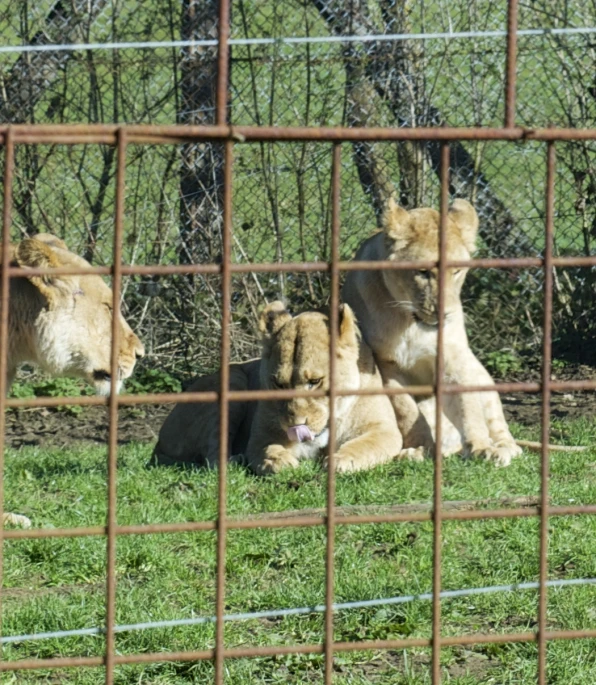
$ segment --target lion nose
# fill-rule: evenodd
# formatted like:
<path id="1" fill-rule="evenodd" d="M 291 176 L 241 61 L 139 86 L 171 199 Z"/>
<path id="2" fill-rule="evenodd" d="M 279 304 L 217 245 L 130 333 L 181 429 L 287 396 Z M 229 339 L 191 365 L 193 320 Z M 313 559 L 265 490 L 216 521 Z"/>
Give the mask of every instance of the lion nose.
<path id="1" fill-rule="evenodd" d="M 137 338 L 135 349 L 135 355 L 136 359 L 139 359 L 145 356 L 145 350 L 143 345 L 139 339 Z"/>

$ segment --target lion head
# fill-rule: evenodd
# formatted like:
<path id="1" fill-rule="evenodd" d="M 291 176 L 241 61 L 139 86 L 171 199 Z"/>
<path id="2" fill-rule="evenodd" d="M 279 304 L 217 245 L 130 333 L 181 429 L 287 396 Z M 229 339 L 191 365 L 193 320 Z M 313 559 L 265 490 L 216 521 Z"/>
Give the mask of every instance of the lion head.
<path id="1" fill-rule="evenodd" d="M 423 208 L 408 211 L 400 207 L 392 199 L 388 202 L 382 221 L 385 237 L 388 259 L 396 261 L 437 261 L 439 256 L 439 231 L 440 215 L 435 209 Z M 416 270 L 386 270 L 382 272 L 385 285 L 393 297 L 392 305 L 411 313 L 416 321 L 430 327 L 438 327 L 438 269 Z M 469 260 L 474 251 L 478 227 L 478 216 L 472 205 L 463 199 L 456 199 L 449 210 L 446 223 L 447 239 L 447 259 L 455 261 Z M 446 269 L 445 312 L 447 320 L 461 309 L 460 294 L 468 269 L 459 267 Z"/>
<path id="2" fill-rule="evenodd" d="M 83 378 L 93 385 L 98 394 L 108 395 L 112 384 L 111 371 L 111 355 L 113 298 L 112 291 L 99 275 L 48 275 L 14 279 L 11 286 L 9 366 L 15 367 L 18 363 L 27 361 L 35 363 L 54 376 L 70 376 Z M 13 248 L 13 263 L 23 268 L 91 267 L 86 260 L 70 252 L 62 240 L 48 234 L 40 234 L 21 242 Z M 145 354 L 142 344 L 118 310 L 118 336 L 119 344 L 117 390 L 132 373 L 137 359 Z"/>
<path id="3" fill-rule="evenodd" d="M 266 307 L 260 317 L 259 327 L 263 337 L 263 349 L 261 365 L 261 387 L 269 389 L 329 390 L 329 320 L 326 315 L 316 312 L 307 312 L 293 317 L 285 308 L 282 302 L 276 301 Z M 276 423 L 293 441 L 312 440 L 326 430 L 329 420 L 329 398 L 304 396 L 286 400 L 267 402 L 268 410 Z M 360 376 L 358 364 L 360 336 L 352 310 L 348 305 L 340 305 L 336 357 L 336 387 L 344 389 L 359 388 Z M 354 397 L 340 397 L 337 401 L 337 411 L 339 416 L 344 406 L 352 402 Z"/>

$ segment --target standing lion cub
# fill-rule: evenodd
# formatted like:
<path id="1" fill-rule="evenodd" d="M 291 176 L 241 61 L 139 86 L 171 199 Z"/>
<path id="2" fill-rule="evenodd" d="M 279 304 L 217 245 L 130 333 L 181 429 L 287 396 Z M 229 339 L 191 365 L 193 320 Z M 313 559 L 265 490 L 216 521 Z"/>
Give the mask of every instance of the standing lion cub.
<path id="1" fill-rule="evenodd" d="M 352 307 L 358 318 L 364 338 L 373 350 L 386 386 L 425 385 L 435 383 L 438 326 L 444 325 L 445 382 L 472 386 L 493 384 L 492 378 L 469 348 L 460 294 L 467 272 L 467 268 L 449 268 L 446 273 L 445 320 L 439 323 L 437 312 L 437 269 L 409 270 L 349 271 L 342 293 L 343 299 Z M 458 451 L 463 447 L 468 453 L 494 461 L 497 465 L 505 466 L 522 451 L 513 439 L 505 420 L 499 396 L 496 392 L 468 393 L 444 396 L 446 418 L 442 452 L 446 454 Z M 390 200 L 383 217 L 383 231 L 366 240 L 359 248 L 355 260 L 438 261 L 439 212 L 426 208 L 407 211 Z M 434 448 L 434 397 L 418 403 L 409 395 L 394 395 L 392 401 L 406 447 Z M 455 261 L 469 260 L 474 251 L 478 227 L 478 215 L 470 203 L 460 199 L 454 202 L 447 216 L 447 259 Z"/>

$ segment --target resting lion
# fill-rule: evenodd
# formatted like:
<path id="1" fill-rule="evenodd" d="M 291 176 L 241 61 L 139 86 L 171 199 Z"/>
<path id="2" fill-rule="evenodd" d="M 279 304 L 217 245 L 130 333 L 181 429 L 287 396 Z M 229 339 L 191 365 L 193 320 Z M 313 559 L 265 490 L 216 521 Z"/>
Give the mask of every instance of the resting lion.
<path id="1" fill-rule="evenodd" d="M 108 395 L 112 386 L 111 369 L 112 291 L 98 275 L 48 275 L 25 278 L 11 278 L 10 285 L 7 368 L 7 389 L 12 382 L 19 365 L 26 362 L 38 365 L 46 372 L 57 377 L 80 377 L 92 384 L 98 394 Z M 38 234 L 11 247 L 11 265 L 25 268 L 91 267 L 87 261 L 69 251 L 63 241 L 49 234 Z M 118 377 L 115 381 L 117 390 L 132 373 L 137 359 L 144 354 L 143 345 L 119 312 L 119 340 Z M 4 521 L 26 526 L 31 524 L 26 518 L 4 513 Z"/>
<path id="2" fill-rule="evenodd" d="M 386 386 L 431 384 L 435 382 L 437 329 L 439 324 L 437 316 L 437 269 L 413 271 L 409 270 L 349 271 L 341 296 L 353 309 L 359 321 L 364 338 L 373 350 Z M 467 453 L 493 460 L 497 465 L 505 466 L 522 451 L 513 438 L 505 420 L 499 396 L 496 392 L 466 393 L 443 396 L 446 417 L 442 450 L 444 454 L 460 451 L 463 446 Z M 406 211 L 390 199 L 383 217 L 383 231 L 364 241 L 354 259 L 403 261 L 416 260 L 437 261 L 438 255 L 439 212 L 425 208 Z M 446 275 L 444 335 L 445 380 L 449 383 L 468 385 L 493 385 L 492 378 L 469 348 L 460 294 L 467 272 L 467 268 L 448 268 Z M 419 404 L 409 395 L 394 395 L 392 400 L 405 446 L 434 449 L 434 397 Z M 474 251 L 478 227 L 478 215 L 470 203 L 460 199 L 454 201 L 447 218 L 447 256 L 449 260 L 468 260 Z"/>
<path id="3" fill-rule="evenodd" d="M 230 403 L 230 440 L 231 454 L 244 454 L 246 462 L 259 474 L 275 473 L 284 468 L 296 466 L 301 459 L 325 456 L 328 440 L 329 405 L 327 397 L 301 397 L 290 400 Z M 230 366 L 231 389 L 277 388 L 309 390 L 329 390 L 329 341 L 328 318 L 320 313 L 308 312 L 292 317 L 281 302 L 275 302 L 264 308 L 259 324 L 263 337 L 263 359 Z M 336 451 L 334 462 L 337 471 L 354 471 L 370 468 L 399 456 L 415 459 L 423 458 L 420 450 L 401 451 L 402 441 L 389 400 L 384 396 L 341 396 L 336 401 Z M 157 463 L 188 462 L 215 465 L 218 457 L 218 405 L 179 404 L 162 425 L 154 455 Z M 362 341 L 351 309 L 343 304 L 340 310 L 337 358 L 337 387 L 342 389 L 381 388 L 382 382 L 370 349 Z M 188 390 L 218 390 L 219 374 L 198 379 Z"/>

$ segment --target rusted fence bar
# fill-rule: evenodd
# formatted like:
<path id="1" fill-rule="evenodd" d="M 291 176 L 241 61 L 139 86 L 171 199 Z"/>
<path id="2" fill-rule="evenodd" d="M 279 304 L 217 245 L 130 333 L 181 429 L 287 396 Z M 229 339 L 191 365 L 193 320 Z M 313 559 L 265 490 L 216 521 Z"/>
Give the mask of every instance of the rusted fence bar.
<path id="1" fill-rule="evenodd" d="M 541 459 L 541 505 L 539 555 L 539 577 L 540 581 L 538 615 L 538 685 L 546 685 L 546 654 L 547 646 L 545 637 L 547 625 L 547 607 L 548 549 L 549 455 L 548 447 L 550 422 L 550 404 L 551 390 L 550 386 L 552 343 L 553 268 L 552 263 L 552 256 L 554 240 L 554 191 L 555 169 L 555 146 L 553 142 L 547 144 L 547 173 L 545 198 L 546 218 L 545 223 L 544 308 L 543 331 L 541 435 L 542 446 Z"/>
<path id="2" fill-rule="evenodd" d="M 544 141 L 563 141 L 596 140 L 596 129 L 562 128 L 546 128 L 446 127 L 388 128 L 337 127 L 211 126 L 174 125 L 170 126 L 93 124 L 75 125 L 13 124 L 14 144 L 116 144 L 117 131 L 123 128 L 130 144 L 172 144 L 231 139 L 237 142 L 309 141 L 328 142 L 417 140 L 424 141 L 455 141 L 484 140 L 521 141 L 525 140 Z M 8 125 L 0 126 L 0 143 L 4 143 Z"/>
<path id="3" fill-rule="evenodd" d="M 103 662 L 101 657 L 61 657 L 57 658 L 5 661 L 0 663 L 0 671 L 7 671 L 80 667 L 99 667 Z M 323 644 L 303 644 L 284 646 L 255 646 L 225 649 L 223 655 L 226 659 L 270 657 L 294 654 L 323 654 L 324 648 Z M 201 650 L 201 651 L 149 653 L 126 655 L 116 655 L 114 660 L 116 665 L 123 664 L 159 663 L 164 662 L 210 660 L 214 658 L 214 650 Z M 463 636 L 451 636 L 442 638 L 442 645 L 447 646 L 516 643 L 527 643 L 536 642 L 539 636 L 534 632 L 502 634 L 474 634 Z M 424 638 L 351 642 L 335 642 L 334 648 L 336 652 L 390 650 L 405 649 L 415 647 L 430 647 L 432 640 Z M 596 639 L 596 628 L 583 631 L 574 630 L 562 631 L 550 631 L 545 634 L 546 641 L 560 640 Z"/>
<path id="4" fill-rule="evenodd" d="M 204 392 L 163 393 L 150 393 L 139 395 L 122 395 L 117 398 L 118 406 L 132 406 L 143 404 L 214 402 L 218 401 L 220 395 L 216 392 L 206 391 Z M 107 398 L 100 396 L 48 397 L 30 398 L 10 398 L 5 401 L 5 407 L 42 407 L 107 405 Z M 496 392 L 501 394 L 524 393 L 539 393 L 543 384 L 535 382 L 513 382 L 490 385 L 467 386 L 454 384 L 444 384 L 443 394 L 457 394 L 471 392 Z M 296 397 L 325 397 L 325 391 L 318 390 L 264 390 L 230 391 L 228 395 L 230 401 L 254 401 L 274 399 L 288 399 Z M 432 385 L 377 389 L 336 389 L 337 396 L 393 395 L 410 394 L 415 396 L 431 394 L 435 389 Z M 596 380 L 550 381 L 551 391 L 560 392 L 572 391 L 577 392 L 596 390 Z"/>
<path id="5" fill-rule="evenodd" d="M 341 145 L 336 143 L 333 147 L 331 197 L 331 257 L 330 268 L 331 272 L 330 295 L 329 334 L 329 430 L 327 480 L 327 510 L 326 523 L 327 531 L 326 560 L 325 629 L 324 634 L 325 656 L 325 671 L 324 677 L 325 685 L 332 685 L 333 677 L 334 633 L 334 579 L 335 567 L 334 563 L 335 541 L 335 465 L 336 435 L 336 385 L 337 379 L 336 362 L 339 320 L 339 308 L 340 286 L 339 275 L 340 203 L 341 158 Z"/>
<path id="6" fill-rule="evenodd" d="M 0 276 L 0 518 L 0 637 L 2 633 L 2 595 L 4 563 L 3 551 L 4 547 L 4 454 L 6 420 L 5 417 L 7 388 L 9 296 L 10 281 L 8 271 L 8 265 L 10 261 L 10 233 L 12 217 L 12 197 L 14 166 L 14 149 L 12 132 L 10 128 L 6 137 L 4 167 L 4 183 L 1 263 L 2 269 Z M 2 650 L 0 646 L 0 664 L 2 657 Z"/>
<path id="7" fill-rule="evenodd" d="M 515 128 L 516 90 L 517 54 L 518 7 L 518 0 L 508 0 L 507 35 L 506 70 L 505 99 L 505 107 L 504 128 Z"/>
<path id="8" fill-rule="evenodd" d="M 106 606 L 105 680 L 106 685 L 112 685 L 114 678 L 115 637 L 114 630 L 116 607 L 116 538 L 117 516 L 117 473 L 118 435 L 118 403 L 117 399 L 119 370 L 119 318 L 122 277 L 121 270 L 124 211 L 127 140 L 124 131 L 120 130 L 118 135 L 115 210 L 115 225 L 113 249 L 113 275 L 112 280 L 113 304 L 111 354 L 110 371 L 111 375 L 110 394 L 108 399 L 109 415 L 108 458 L 107 549 Z"/>
<path id="9" fill-rule="evenodd" d="M 437 329 L 437 350 L 435 374 L 436 414 L 434 478 L 433 539 L 433 579 L 432 644 L 432 685 L 440 685 L 441 679 L 440 665 L 441 643 L 441 601 L 440 596 L 441 586 L 442 512 L 442 431 L 444 371 L 444 330 L 443 323 L 445 316 L 445 293 L 447 246 L 447 218 L 449 198 L 449 159 L 450 149 L 448 143 L 443 143 L 441 147 L 440 170 L 441 189 L 440 206 L 439 244 L 437 317 L 439 322 Z"/>
<path id="10" fill-rule="evenodd" d="M 227 519 L 227 530 L 264 528 L 262 529 L 305 527 L 326 525 L 326 516 L 304 516 L 280 517 L 256 519 Z M 115 527 L 117 535 L 140 535 L 206 531 L 217 530 L 217 521 L 188 521 L 184 522 L 128 525 Z M 459 511 L 445 511 L 442 516 L 442 520 L 486 520 L 502 518 L 523 518 L 540 516 L 542 509 L 539 505 L 515 509 L 483 509 Z M 335 517 L 336 525 L 362 525 L 382 523 L 410 523 L 431 521 L 433 517 L 431 512 L 419 513 L 392 513 L 343 515 Z M 107 529 L 104 525 L 91 527 L 17 530 L 5 530 L 5 539 L 27 539 L 69 537 L 98 536 L 106 535 Z M 563 506 L 549 506 L 547 510 L 549 517 L 560 516 L 596 515 L 596 505 L 565 505 Z"/>
<path id="11" fill-rule="evenodd" d="M 121 271 L 122 275 L 186 275 L 195 274 L 212 275 L 221 274 L 222 266 L 218 264 L 156 265 L 122 265 Z M 236 263 L 231 263 L 230 268 L 231 273 L 329 272 L 328 262 L 318 262 Z M 507 269 L 530 268 L 544 268 L 544 260 L 540 258 L 484 258 L 467 260 L 448 260 L 446 264 L 447 268 L 500 268 Z M 397 262 L 393 261 L 377 261 L 373 262 L 363 261 L 338 261 L 339 271 L 411 270 L 436 268 L 439 262 L 422 260 Z M 110 275 L 112 271 L 111 267 L 105 266 L 88 267 L 32 268 L 9 267 L 8 272 L 11 277 L 28 277 L 44 275 Z M 596 266 L 596 256 L 552 256 L 552 266 L 564 268 Z"/>
<path id="12" fill-rule="evenodd" d="M 222 265 L 221 290 L 222 294 L 221 353 L 220 393 L 219 460 L 217 539 L 216 613 L 216 641 L 215 654 L 216 658 L 215 681 L 217 685 L 224 682 L 224 633 L 225 589 L 227 497 L 228 426 L 229 422 L 229 372 L 230 350 L 231 288 L 231 274 L 229 269 L 231 258 L 231 236 L 233 141 L 226 141 L 225 146 L 224 171 L 224 214 L 222 244 Z"/>

